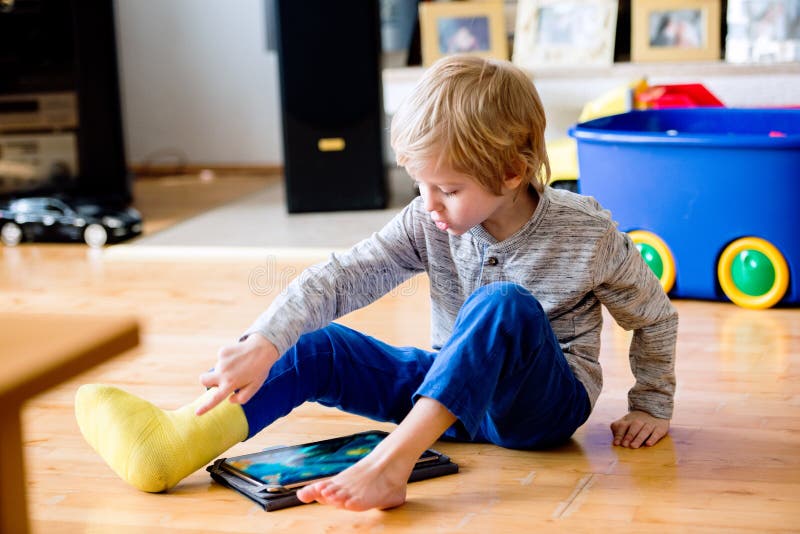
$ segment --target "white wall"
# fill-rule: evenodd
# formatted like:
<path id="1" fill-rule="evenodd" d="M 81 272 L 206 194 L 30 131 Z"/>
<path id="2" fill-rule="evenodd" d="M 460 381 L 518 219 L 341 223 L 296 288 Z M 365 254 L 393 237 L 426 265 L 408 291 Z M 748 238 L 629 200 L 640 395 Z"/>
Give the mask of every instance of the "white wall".
<path id="1" fill-rule="evenodd" d="M 127 155 L 129 163 L 162 163 L 279 165 L 283 164 L 277 61 L 276 53 L 266 50 L 264 0 L 115 0 Z M 617 65 L 613 68 L 534 76 L 548 115 L 548 137 L 561 137 L 577 119 L 583 104 L 606 91 L 644 76 L 652 83 L 702 82 L 730 107 L 800 104 L 800 64 L 752 68 L 713 63 L 669 65 Z M 385 70 L 383 88 L 386 111 L 391 115 L 422 74 L 422 68 Z M 393 159 L 387 147 L 387 162 Z"/>
<path id="2" fill-rule="evenodd" d="M 569 128 L 575 124 L 584 105 L 607 92 L 627 85 L 640 78 L 646 78 L 650 85 L 689 83 L 702 83 L 728 107 L 754 107 L 799 105 L 800 98 L 800 64 L 756 66 L 727 65 L 720 62 L 707 62 L 696 64 L 688 63 L 676 65 L 666 64 L 618 64 L 611 68 L 545 72 L 540 75 L 531 74 L 546 110 L 548 126 L 546 133 L 547 138 L 557 138 L 565 136 Z M 384 99 L 387 113 L 392 114 L 412 89 L 423 73 L 423 68 L 389 69 L 384 71 Z"/>
<path id="3" fill-rule="evenodd" d="M 186 163 L 277 165 L 282 164 L 282 143 L 276 54 L 266 50 L 264 0 L 212 1 L 208 0 L 115 0 L 121 90 L 127 157 L 131 164 Z"/>

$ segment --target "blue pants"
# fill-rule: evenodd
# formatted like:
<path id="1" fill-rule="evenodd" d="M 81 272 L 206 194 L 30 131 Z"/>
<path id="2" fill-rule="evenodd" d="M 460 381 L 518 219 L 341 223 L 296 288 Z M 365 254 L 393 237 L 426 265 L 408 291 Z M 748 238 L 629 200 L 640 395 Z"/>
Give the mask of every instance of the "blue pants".
<path id="1" fill-rule="evenodd" d="M 366 335 L 335 323 L 304 336 L 276 362 L 263 386 L 243 408 L 249 425 L 249 438 L 305 401 L 313 401 L 376 420 L 400 423 L 420 396 L 436 399 L 457 417 L 457 421 L 443 436 L 460 441 L 488 442 L 510 448 L 527 449 L 551 447 L 566 441 L 589 416 L 590 404 L 585 389 L 571 371 L 539 302 L 521 286 L 509 283 L 495 283 L 477 289 L 465 302 L 457 316 L 452 335 L 437 353 L 412 347 L 393 347 Z"/>

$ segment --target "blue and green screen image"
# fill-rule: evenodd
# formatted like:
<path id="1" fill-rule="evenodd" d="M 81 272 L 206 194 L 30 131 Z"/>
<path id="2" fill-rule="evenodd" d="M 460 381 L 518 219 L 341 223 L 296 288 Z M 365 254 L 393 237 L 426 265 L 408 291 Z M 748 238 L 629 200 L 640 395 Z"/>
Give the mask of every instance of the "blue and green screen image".
<path id="1" fill-rule="evenodd" d="M 381 433 L 365 433 L 308 444 L 271 450 L 225 460 L 229 466 L 265 484 L 288 488 L 304 482 L 332 476 L 349 467 L 368 454 L 385 436 Z"/>

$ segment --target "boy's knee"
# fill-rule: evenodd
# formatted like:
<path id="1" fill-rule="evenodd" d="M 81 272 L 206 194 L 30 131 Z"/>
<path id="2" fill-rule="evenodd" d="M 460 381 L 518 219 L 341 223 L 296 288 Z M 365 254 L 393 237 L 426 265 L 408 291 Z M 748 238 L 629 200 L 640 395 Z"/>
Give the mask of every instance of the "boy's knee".
<path id="1" fill-rule="evenodd" d="M 465 303 L 465 307 L 469 306 L 486 311 L 493 311 L 504 314 L 511 314 L 516 317 L 543 314 L 542 306 L 538 301 L 527 289 L 520 285 L 512 282 L 493 282 L 479 288 L 471 294 Z"/>
<path id="2" fill-rule="evenodd" d="M 320 329 L 301 335 L 296 344 L 287 351 L 279 361 L 280 365 L 275 366 L 277 372 L 288 366 L 295 367 L 298 372 L 314 371 L 316 369 L 329 369 L 332 364 L 332 358 L 335 351 L 334 345 L 339 325 L 332 324 Z"/>
<path id="3" fill-rule="evenodd" d="M 501 282 L 493 282 L 482 286 L 477 289 L 470 295 L 469 299 L 504 299 L 508 297 L 513 298 L 517 297 L 528 298 L 534 298 L 528 290 L 521 285 L 513 282 L 503 281 Z"/>
<path id="4" fill-rule="evenodd" d="M 303 352 L 324 353 L 331 352 L 335 340 L 339 338 L 344 327 L 335 323 L 332 323 L 327 326 L 317 330 L 301 335 L 294 347 Z"/>
<path id="5" fill-rule="evenodd" d="M 300 349 L 309 349 L 307 348 L 317 349 L 324 346 L 329 343 L 329 339 L 323 328 L 318 330 L 312 331 L 301 335 L 293 348 Z"/>

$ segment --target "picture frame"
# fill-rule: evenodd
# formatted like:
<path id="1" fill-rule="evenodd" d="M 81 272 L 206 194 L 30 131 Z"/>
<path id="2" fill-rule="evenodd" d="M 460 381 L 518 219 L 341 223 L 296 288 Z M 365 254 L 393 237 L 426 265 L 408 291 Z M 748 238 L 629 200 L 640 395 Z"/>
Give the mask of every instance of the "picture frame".
<path id="1" fill-rule="evenodd" d="M 618 4 L 617 0 L 519 0 L 513 50 L 512 62 L 527 70 L 547 68 L 599 66 L 606 67 L 613 63 L 614 49 Z"/>
<path id="2" fill-rule="evenodd" d="M 428 66 L 444 56 L 459 53 L 499 59 L 508 59 L 508 43 L 504 15 L 504 1 L 495 1 L 425 2 L 419 4 L 419 14 L 422 60 L 423 66 Z"/>
<path id="3" fill-rule="evenodd" d="M 719 60 L 721 55 L 720 38 L 721 16 L 721 0 L 632 0 L 631 11 L 631 61 L 636 62 L 665 61 L 690 61 Z"/>
<path id="4" fill-rule="evenodd" d="M 726 16 L 727 28 L 725 55 L 725 61 L 732 63 L 759 63 L 800 62 L 800 0 L 728 0 Z"/>

